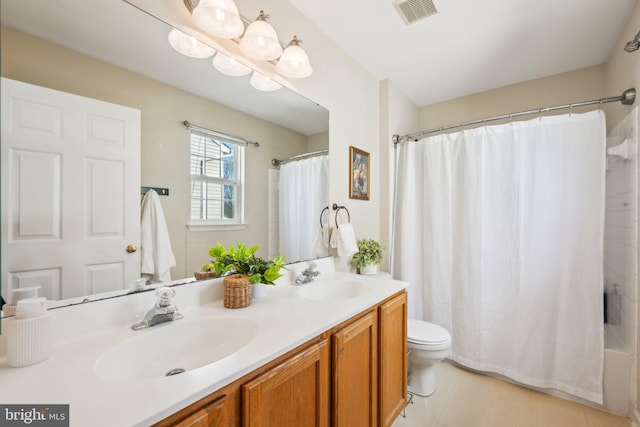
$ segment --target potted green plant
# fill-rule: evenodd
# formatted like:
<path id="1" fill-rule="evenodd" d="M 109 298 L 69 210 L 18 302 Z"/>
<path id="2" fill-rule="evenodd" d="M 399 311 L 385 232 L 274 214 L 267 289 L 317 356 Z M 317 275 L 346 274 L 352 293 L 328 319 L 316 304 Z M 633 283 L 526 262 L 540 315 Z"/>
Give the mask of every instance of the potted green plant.
<path id="1" fill-rule="evenodd" d="M 248 247 L 239 243 L 226 249 L 219 243 L 214 247 L 209 249 L 209 253 L 213 260 L 209 263 L 202 267 L 204 271 L 213 271 L 216 277 L 226 276 L 232 274 L 240 274 L 248 276 L 247 279 L 254 287 L 255 296 L 260 297 L 261 291 L 264 292 L 262 285 L 273 285 L 275 281 L 283 275 L 280 271 L 284 267 L 285 257 L 279 254 L 274 260 L 268 261 L 256 256 L 255 253 L 258 249 L 259 245 Z"/>
<path id="2" fill-rule="evenodd" d="M 363 239 L 365 238 L 357 240 L 358 252 L 352 256 L 351 263 L 359 269 L 361 275 L 372 275 L 377 274 L 378 266 L 381 262 L 383 257 L 384 247 L 381 243 L 372 239 Z"/>

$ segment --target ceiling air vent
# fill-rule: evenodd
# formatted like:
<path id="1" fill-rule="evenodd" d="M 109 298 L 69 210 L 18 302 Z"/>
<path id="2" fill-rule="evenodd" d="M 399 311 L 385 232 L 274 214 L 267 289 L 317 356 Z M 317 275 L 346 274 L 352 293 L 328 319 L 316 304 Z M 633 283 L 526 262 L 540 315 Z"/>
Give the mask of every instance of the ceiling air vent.
<path id="1" fill-rule="evenodd" d="M 407 25 L 412 24 L 427 17 L 437 13 L 437 10 L 433 1 L 434 0 L 395 0 L 393 4 L 403 20 Z"/>

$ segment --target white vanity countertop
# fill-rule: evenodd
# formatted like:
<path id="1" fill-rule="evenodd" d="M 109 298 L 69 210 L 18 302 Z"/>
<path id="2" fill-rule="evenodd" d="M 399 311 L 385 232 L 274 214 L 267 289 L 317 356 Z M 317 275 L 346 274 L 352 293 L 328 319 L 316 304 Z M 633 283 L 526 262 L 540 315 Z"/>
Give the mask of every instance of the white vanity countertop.
<path id="1" fill-rule="evenodd" d="M 5 358 L 0 359 L 0 404 L 70 404 L 70 423 L 71 427 L 94 426 L 148 426 L 191 404 L 360 312 L 378 303 L 406 287 L 406 282 L 391 280 L 388 275 L 365 276 L 336 272 L 326 272 L 315 281 L 346 280 L 362 282 L 366 290 L 360 296 L 336 301 L 314 301 L 297 296 L 298 289 L 307 285 L 296 286 L 284 283 L 268 287 L 266 297 L 253 301 L 249 307 L 238 309 L 225 309 L 220 299 L 200 302 L 212 294 L 208 287 L 222 288 L 221 279 L 204 282 L 200 285 L 178 287 L 175 302 L 184 316 L 183 323 L 193 319 L 221 317 L 237 317 L 255 320 L 260 326 L 259 332 L 251 342 L 234 354 L 212 364 L 174 376 L 151 379 L 119 381 L 103 379 L 94 373 L 94 366 L 101 355 L 125 339 L 159 328 L 171 327 L 172 323 L 155 326 L 147 330 L 134 331 L 129 327 L 133 322 L 129 310 L 138 310 L 141 303 L 150 309 L 155 301 L 154 292 L 147 292 L 136 296 L 140 302 L 135 303 L 127 302 L 129 298 L 120 298 L 121 302 L 110 302 L 110 312 L 96 315 L 120 316 L 127 321 L 90 333 L 78 326 L 80 332 L 74 337 L 56 336 L 58 342 L 51 357 L 43 362 L 26 368 L 9 368 Z M 83 322 L 82 318 L 65 319 L 66 314 L 56 314 L 57 328 L 74 322 Z M 96 302 L 92 312 L 101 311 Z"/>

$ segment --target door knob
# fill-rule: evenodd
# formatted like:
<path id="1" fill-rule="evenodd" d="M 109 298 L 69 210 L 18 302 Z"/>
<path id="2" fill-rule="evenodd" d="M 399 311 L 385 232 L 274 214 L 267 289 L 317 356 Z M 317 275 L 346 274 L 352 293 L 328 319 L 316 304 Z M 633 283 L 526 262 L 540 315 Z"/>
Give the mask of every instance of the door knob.
<path id="1" fill-rule="evenodd" d="M 137 249 L 136 245 L 132 244 L 130 244 L 126 247 L 126 251 L 129 253 L 134 253 L 138 250 Z"/>

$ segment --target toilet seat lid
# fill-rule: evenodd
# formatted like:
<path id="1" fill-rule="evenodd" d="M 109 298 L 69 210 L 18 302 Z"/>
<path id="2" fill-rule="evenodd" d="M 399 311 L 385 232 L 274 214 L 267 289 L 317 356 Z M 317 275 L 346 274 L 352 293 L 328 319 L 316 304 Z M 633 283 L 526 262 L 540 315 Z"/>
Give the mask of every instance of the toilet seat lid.
<path id="1" fill-rule="evenodd" d="M 408 319 L 408 330 L 407 334 L 409 342 L 417 344 L 429 345 L 430 344 L 440 344 L 449 343 L 451 340 L 451 336 L 445 328 L 425 321 L 413 319 Z"/>

